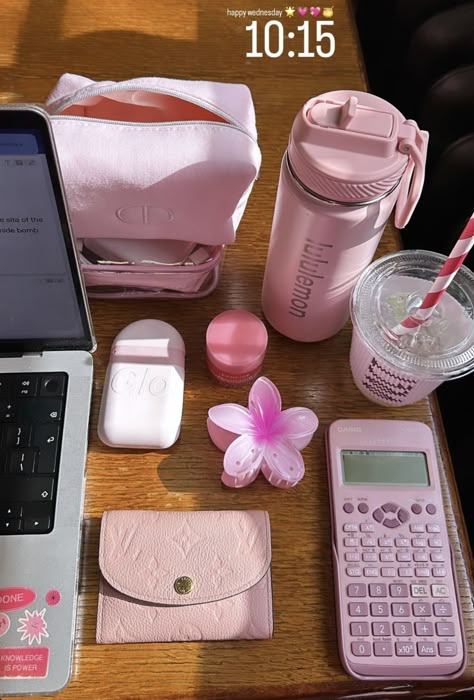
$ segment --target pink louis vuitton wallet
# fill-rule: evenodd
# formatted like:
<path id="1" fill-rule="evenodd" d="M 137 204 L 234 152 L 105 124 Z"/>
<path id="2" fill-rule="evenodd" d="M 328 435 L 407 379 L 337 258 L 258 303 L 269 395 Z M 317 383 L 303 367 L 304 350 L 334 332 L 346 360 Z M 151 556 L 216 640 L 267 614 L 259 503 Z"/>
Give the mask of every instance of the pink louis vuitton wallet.
<path id="1" fill-rule="evenodd" d="M 102 644 L 202 640 L 263 639 L 272 637 L 273 627 L 271 577 L 271 543 L 269 515 L 263 511 L 218 511 L 164 512 L 135 511 L 111 511 L 104 513 L 101 527 L 99 562 L 101 574 L 97 623 L 97 642 Z"/>

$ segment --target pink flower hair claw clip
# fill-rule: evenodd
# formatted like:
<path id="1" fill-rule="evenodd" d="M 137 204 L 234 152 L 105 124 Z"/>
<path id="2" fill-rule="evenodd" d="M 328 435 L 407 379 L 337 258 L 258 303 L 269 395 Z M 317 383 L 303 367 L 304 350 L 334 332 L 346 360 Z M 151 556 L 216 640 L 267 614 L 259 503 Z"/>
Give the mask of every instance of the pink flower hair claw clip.
<path id="1" fill-rule="evenodd" d="M 318 426 L 318 419 L 315 413 L 308 408 L 296 407 L 281 411 L 281 397 L 277 388 L 268 378 L 259 377 L 252 386 L 249 393 L 248 408 L 232 403 L 216 405 L 209 410 L 207 425 L 210 438 L 218 448 L 225 452 L 223 466 L 222 482 L 228 487 L 241 488 L 253 482 L 261 471 L 270 483 L 279 488 L 292 488 L 304 477 L 304 463 L 300 451 L 309 444 Z"/>

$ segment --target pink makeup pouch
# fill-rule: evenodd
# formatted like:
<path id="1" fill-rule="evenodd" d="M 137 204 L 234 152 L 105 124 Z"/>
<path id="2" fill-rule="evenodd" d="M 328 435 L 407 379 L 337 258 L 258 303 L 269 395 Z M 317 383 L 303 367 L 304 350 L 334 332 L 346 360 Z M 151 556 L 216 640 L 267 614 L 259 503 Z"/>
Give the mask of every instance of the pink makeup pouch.
<path id="1" fill-rule="evenodd" d="M 211 292 L 217 284 L 225 246 L 232 244 L 261 164 L 261 153 L 258 145 L 253 101 L 247 85 L 150 77 L 117 82 L 105 81 L 96 82 L 79 75 L 63 74 L 46 100 L 45 106 L 51 117 L 73 230 L 78 242 L 85 281 L 90 295 L 106 297 L 134 296 L 201 297 Z"/>
<path id="2" fill-rule="evenodd" d="M 271 577 L 271 540 L 269 515 L 264 511 L 213 511 L 167 512 L 123 510 L 105 512 L 102 518 L 99 555 L 100 579 L 96 636 L 97 642 L 103 644 L 206 640 L 265 639 L 273 637 L 273 621 Z"/>

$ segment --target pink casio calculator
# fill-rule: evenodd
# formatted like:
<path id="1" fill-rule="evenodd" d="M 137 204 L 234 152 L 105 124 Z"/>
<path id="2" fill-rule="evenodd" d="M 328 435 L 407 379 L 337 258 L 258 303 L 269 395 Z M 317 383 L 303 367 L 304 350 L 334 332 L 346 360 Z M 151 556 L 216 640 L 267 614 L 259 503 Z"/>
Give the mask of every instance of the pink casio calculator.
<path id="1" fill-rule="evenodd" d="M 332 536 L 340 657 L 346 671 L 357 678 L 390 679 L 439 679 L 461 675 L 466 662 L 466 646 L 458 593 L 444 512 L 435 448 L 431 430 L 421 422 L 394 420 L 335 420 L 326 434 L 332 520 Z"/>

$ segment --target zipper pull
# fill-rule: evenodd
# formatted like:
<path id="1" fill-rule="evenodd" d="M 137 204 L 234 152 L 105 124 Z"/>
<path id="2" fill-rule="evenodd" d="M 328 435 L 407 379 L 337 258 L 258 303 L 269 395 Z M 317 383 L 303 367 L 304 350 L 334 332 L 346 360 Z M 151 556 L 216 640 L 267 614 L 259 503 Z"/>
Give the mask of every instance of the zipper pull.
<path id="1" fill-rule="evenodd" d="M 399 134 L 398 150 L 409 157 L 408 163 L 400 182 L 400 189 L 395 210 L 395 224 L 398 229 L 404 228 L 410 219 L 421 194 L 424 181 L 427 150 L 429 135 L 427 131 L 420 130 L 414 120 L 407 120 L 401 126 Z"/>

